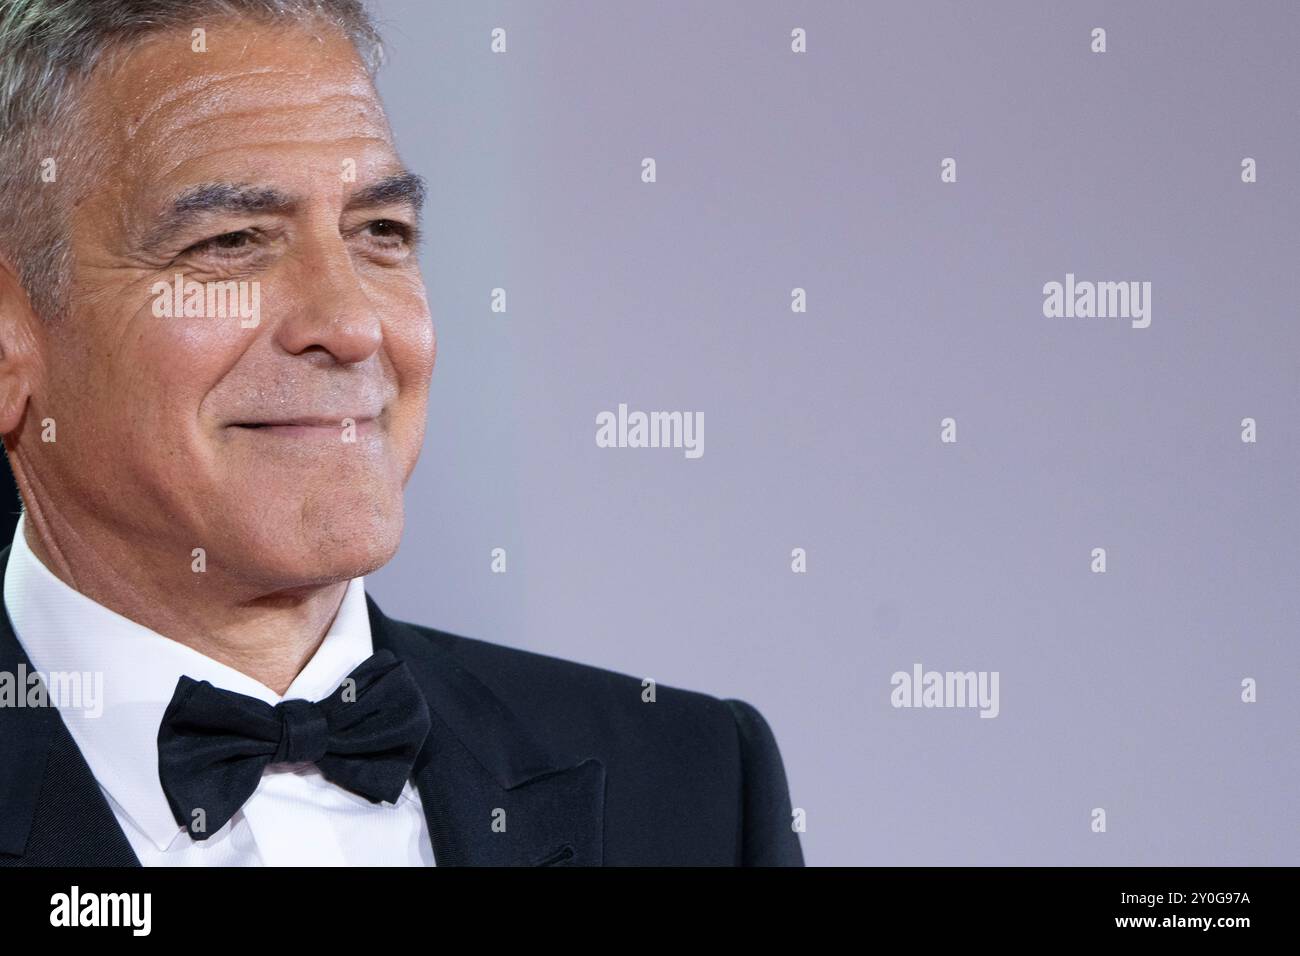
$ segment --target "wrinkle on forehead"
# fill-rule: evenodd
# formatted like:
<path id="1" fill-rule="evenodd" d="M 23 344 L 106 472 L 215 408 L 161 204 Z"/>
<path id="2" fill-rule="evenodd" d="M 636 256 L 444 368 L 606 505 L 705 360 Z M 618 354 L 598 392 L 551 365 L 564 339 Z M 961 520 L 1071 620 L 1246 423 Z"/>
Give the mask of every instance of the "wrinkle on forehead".
<path id="1" fill-rule="evenodd" d="M 374 86 L 351 42 L 340 33 L 322 39 L 293 24 L 268 28 L 255 23 L 256 34 L 242 36 L 238 45 L 221 43 L 235 30 L 247 30 L 238 22 L 208 29 L 208 53 L 191 52 L 188 32 L 172 30 L 149 37 L 97 70 L 86 91 L 87 119 L 107 158 L 103 197 L 117 195 L 115 215 L 124 227 L 132 204 L 127 196 L 147 194 L 181 167 L 226 153 L 300 143 L 369 143 L 391 151 L 391 131 Z"/>
<path id="2" fill-rule="evenodd" d="M 348 123 L 358 130 L 387 137 L 388 123 L 372 82 L 349 40 L 340 33 L 323 40 L 294 25 L 267 28 L 258 25 L 261 32 L 246 38 L 237 51 L 219 46 L 223 29 L 209 30 L 209 53 L 192 53 L 187 32 L 170 31 L 147 38 L 93 79 L 85 102 L 100 131 L 129 154 L 183 133 L 190 134 L 198 123 L 251 116 L 311 111 L 316 123 L 324 116 Z M 224 30 L 243 30 L 243 25 L 227 25 Z"/>
<path id="3" fill-rule="evenodd" d="M 117 105 L 118 128 L 129 145 L 139 139 L 152 140 L 195 125 L 197 119 L 310 108 L 326 108 L 352 113 L 352 119 L 381 129 L 387 125 L 383 110 L 368 77 L 341 77 L 325 69 L 309 72 L 300 69 L 265 68 L 261 69 L 203 73 L 154 91 L 147 84 L 133 102 Z M 309 98 L 304 98 L 304 90 L 309 90 Z"/>

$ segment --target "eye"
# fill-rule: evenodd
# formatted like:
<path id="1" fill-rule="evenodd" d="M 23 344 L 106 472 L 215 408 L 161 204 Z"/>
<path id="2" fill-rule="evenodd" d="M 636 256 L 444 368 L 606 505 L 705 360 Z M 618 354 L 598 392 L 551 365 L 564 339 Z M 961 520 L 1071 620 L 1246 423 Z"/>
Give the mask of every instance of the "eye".
<path id="1" fill-rule="evenodd" d="M 382 245 L 391 247 L 410 244 L 414 236 L 414 230 L 411 226 L 394 220 L 378 219 L 367 223 L 364 229 L 370 236 Z"/>
<path id="2" fill-rule="evenodd" d="M 259 238 L 255 229 L 245 229 L 221 234 L 201 241 L 192 245 L 185 250 L 183 254 L 211 255 L 217 257 L 236 258 L 254 245 Z"/>

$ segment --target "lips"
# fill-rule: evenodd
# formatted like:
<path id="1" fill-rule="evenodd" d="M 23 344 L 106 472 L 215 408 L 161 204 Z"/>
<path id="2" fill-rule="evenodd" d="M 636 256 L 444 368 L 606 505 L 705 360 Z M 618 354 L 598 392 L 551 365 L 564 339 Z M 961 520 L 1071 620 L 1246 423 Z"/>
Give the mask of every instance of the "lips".
<path id="1" fill-rule="evenodd" d="M 344 427 L 345 421 L 349 420 L 358 426 L 364 423 L 374 421 L 377 416 L 368 414 L 344 414 L 336 416 L 307 416 L 272 420 L 232 423 L 231 427 L 253 429 L 295 427 L 336 429 Z"/>
<path id="2" fill-rule="evenodd" d="M 229 428 L 239 433 L 257 437 L 257 439 L 307 441 L 333 443 L 339 442 L 352 443 L 378 436 L 380 427 L 378 415 L 357 413 L 334 416 L 306 415 L 254 421 L 232 423 Z M 344 424 L 350 418 L 350 427 Z"/>

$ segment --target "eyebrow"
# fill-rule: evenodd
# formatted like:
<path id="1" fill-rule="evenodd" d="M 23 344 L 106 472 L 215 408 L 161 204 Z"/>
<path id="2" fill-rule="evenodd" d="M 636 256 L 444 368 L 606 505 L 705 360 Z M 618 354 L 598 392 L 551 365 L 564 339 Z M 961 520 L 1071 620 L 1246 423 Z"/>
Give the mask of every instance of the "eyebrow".
<path id="1" fill-rule="evenodd" d="M 298 203 L 298 199 L 274 187 L 226 183 L 206 183 L 190 187 L 176 195 L 150 226 L 141 243 L 144 248 L 153 249 L 162 246 L 175 234 L 214 213 L 258 213 L 291 211 Z"/>
<path id="2" fill-rule="evenodd" d="M 403 171 L 385 177 L 370 185 L 363 188 L 350 196 L 344 207 L 344 211 L 387 205 L 408 204 L 418 216 L 424 205 L 427 192 L 424 178 L 409 171 Z"/>
<path id="3" fill-rule="evenodd" d="M 214 213 L 290 213 L 301 204 L 301 197 L 289 194 L 275 187 L 232 183 L 206 183 L 187 188 L 177 195 L 149 228 L 142 243 L 145 248 L 155 248 L 162 245 L 175 234 Z M 407 170 L 383 178 L 351 194 L 344 207 L 344 211 L 396 204 L 409 204 L 418 217 L 426 197 L 426 185 L 422 177 Z"/>

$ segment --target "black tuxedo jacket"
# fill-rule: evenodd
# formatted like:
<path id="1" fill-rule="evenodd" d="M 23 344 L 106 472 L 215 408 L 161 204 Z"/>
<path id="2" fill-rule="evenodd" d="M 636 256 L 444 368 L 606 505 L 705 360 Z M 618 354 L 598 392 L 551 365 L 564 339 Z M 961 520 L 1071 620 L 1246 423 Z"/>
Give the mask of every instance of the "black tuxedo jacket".
<path id="1" fill-rule="evenodd" d="M 375 651 L 387 648 L 406 664 L 426 696 L 433 724 L 411 775 L 420 793 L 437 865 L 803 865 L 782 761 L 771 730 L 759 712 L 748 703 L 660 686 L 654 702 L 644 702 L 639 678 L 392 620 L 367 598 Z M 139 866 L 139 862 L 55 706 L 0 708 L 0 866 Z M 0 608 L 0 671 L 32 670 L 4 609 Z M 505 810 L 505 832 L 493 832 L 496 809 Z M 0 550 L 0 582 L 10 553 Z"/>

